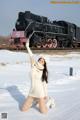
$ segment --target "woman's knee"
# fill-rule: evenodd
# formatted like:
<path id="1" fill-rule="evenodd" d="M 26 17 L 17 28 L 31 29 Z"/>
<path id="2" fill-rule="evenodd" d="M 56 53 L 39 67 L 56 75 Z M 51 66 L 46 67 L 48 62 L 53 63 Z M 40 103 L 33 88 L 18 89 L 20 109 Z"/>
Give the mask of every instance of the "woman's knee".
<path id="1" fill-rule="evenodd" d="M 39 106 L 40 112 L 46 114 L 48 111 L 47 107 L 45 103 L 45 99 L 44 98 L 40 98 L 39 101 Z"/>
<path id="2" fill-rule="evenodd" d="M 24 112 L 28 110 L 29 106 L 26 106 L 28 105 L 24 103 L 21 108 L 20 110 Z"/>
<path id="3" fill-rule="evenodd" d="M 47 108 L 45 109 L 40 109 L 40 111 L 41 113 L 46 114 L 48 113 L 48 109 Z"/>
<path id="4" fill-rule="evenodd" d="M 21 111 L 26 111 L 32 106 L 33 98 L 32 97 L 28 97 L 23 104 L 21 108 Z"/>
<path id="5" fill-rule="evenodd" d="M 23 106 L 19 109 L 23 112 L 27 111 L 26 110 Z"/>

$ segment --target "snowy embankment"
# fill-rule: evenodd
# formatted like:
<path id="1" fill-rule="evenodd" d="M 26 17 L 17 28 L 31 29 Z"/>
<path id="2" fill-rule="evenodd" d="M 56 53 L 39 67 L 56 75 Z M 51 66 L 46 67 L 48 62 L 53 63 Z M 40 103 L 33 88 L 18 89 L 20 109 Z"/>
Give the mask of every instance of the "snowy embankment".
<path id="1" fill-rule="evenodd" d="M 49 80 L 48 88 L 48 92 L 49 96 L 52 96 L 55 100 L 55 104 L 56 104 L 55 108 L 49 109 L 49 111 L 47 115 L 44 115 L 39 112 L 36 108 L 32 108 L 27 112 L 22 112 L 20 111 L 20 107 L 23 102 L 27 96 L 29 91 L 30 85 L 30 64 L 29 57 L 27 53 L 17 52 L 13 52 L 5 50 L 0 50 L 0 120 L 2 120 L 1 117 L 2 117 L 2 113 L 7 113 L 7 119 L 10 120 L 34 120 L 80 120 L 80 76 L 80 53 L 72 52 L 68 54 L 64 55 L 44 55 L 45 58 L 47 62 L 47 64 L 49 75 L 48 82 Z M 70 76 L 69 73 L 69 68 L 72 67 L 73 67 L 73 76 Z M 35 54 L 34 57 L 37 60 L 39 58 L 38 54 Z"/>

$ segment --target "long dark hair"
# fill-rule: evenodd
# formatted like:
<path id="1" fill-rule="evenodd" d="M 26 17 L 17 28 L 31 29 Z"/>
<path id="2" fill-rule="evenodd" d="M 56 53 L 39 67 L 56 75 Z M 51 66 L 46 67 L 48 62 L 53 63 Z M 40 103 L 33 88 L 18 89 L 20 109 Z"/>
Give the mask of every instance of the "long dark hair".
<path id="1" fill-rule="evenodd" d="M 42 75 L 42 81 L 46 81 L 47 84 L 48 82 L 48 72 L 46 62 L 44 63 L 44 67 Z"/>
<path id="2" fill-rule="evenodd" d="M 44 66 L 43 64 L 44 67 L 42 75 L 42 82 L 45 81 L 46 81 L 47 84 L 48 82 L 48 72 L 46 62 L 44 58 Z M 39 58 L 38 61 L 41 59 L 43 58 Z"/>

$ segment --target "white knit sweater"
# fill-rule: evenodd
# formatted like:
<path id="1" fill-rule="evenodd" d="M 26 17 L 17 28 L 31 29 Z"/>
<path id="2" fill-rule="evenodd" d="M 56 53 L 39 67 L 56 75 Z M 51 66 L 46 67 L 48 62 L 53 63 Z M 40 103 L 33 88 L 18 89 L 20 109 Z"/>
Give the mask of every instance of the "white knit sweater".
<path id="1" fill-rule="evenodd" d="M 31 78 L 31 87 L 29 92 L 29 96 L 30 96 L 34 97 L 39 98 L 47 96 L 47 84 L 44 80 L 44 82 L 42 82 L 42 75 L 44 67 L 38 62 L 34 62 L 32 65 Z M 33 55 L 31 49 L 29 48 L 29 44 L 26 44 L 26 47 L 31 58 L 32 56 L 33 58 Z"/>

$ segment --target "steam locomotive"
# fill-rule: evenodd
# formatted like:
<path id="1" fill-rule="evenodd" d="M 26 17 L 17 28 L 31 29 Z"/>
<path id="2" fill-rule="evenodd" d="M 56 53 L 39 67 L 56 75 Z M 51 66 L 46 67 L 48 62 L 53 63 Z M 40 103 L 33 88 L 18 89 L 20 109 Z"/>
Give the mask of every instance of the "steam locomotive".
<path id="1" fill-rule="evenodd" d="M 41 48 L 58 48 L 75 47 L 80 47 L 80 27 L 79 27 L 76 25 L 75 24 L 64 21 L 50 21 L 47 17 L 41 16 L 34 14 L 29 11 L 24 11 L 26 12 L 19 12 L 17 22 L 16 20 L 15 27 L 15 31 L 18 32 L 24 32 L 23 38 L 27 38 L 31 35 L 30 40 L 30 47 Z M 21 36 L 16 37 L 15 35 L 14 37 L 14 42 L 16 43 L 14 44 L 22 42 L 20 41 L 21 37 L 20 39 Z M 25 39 L 23 43 L 25 46 L 26 40 L 26 39 Z"/>

